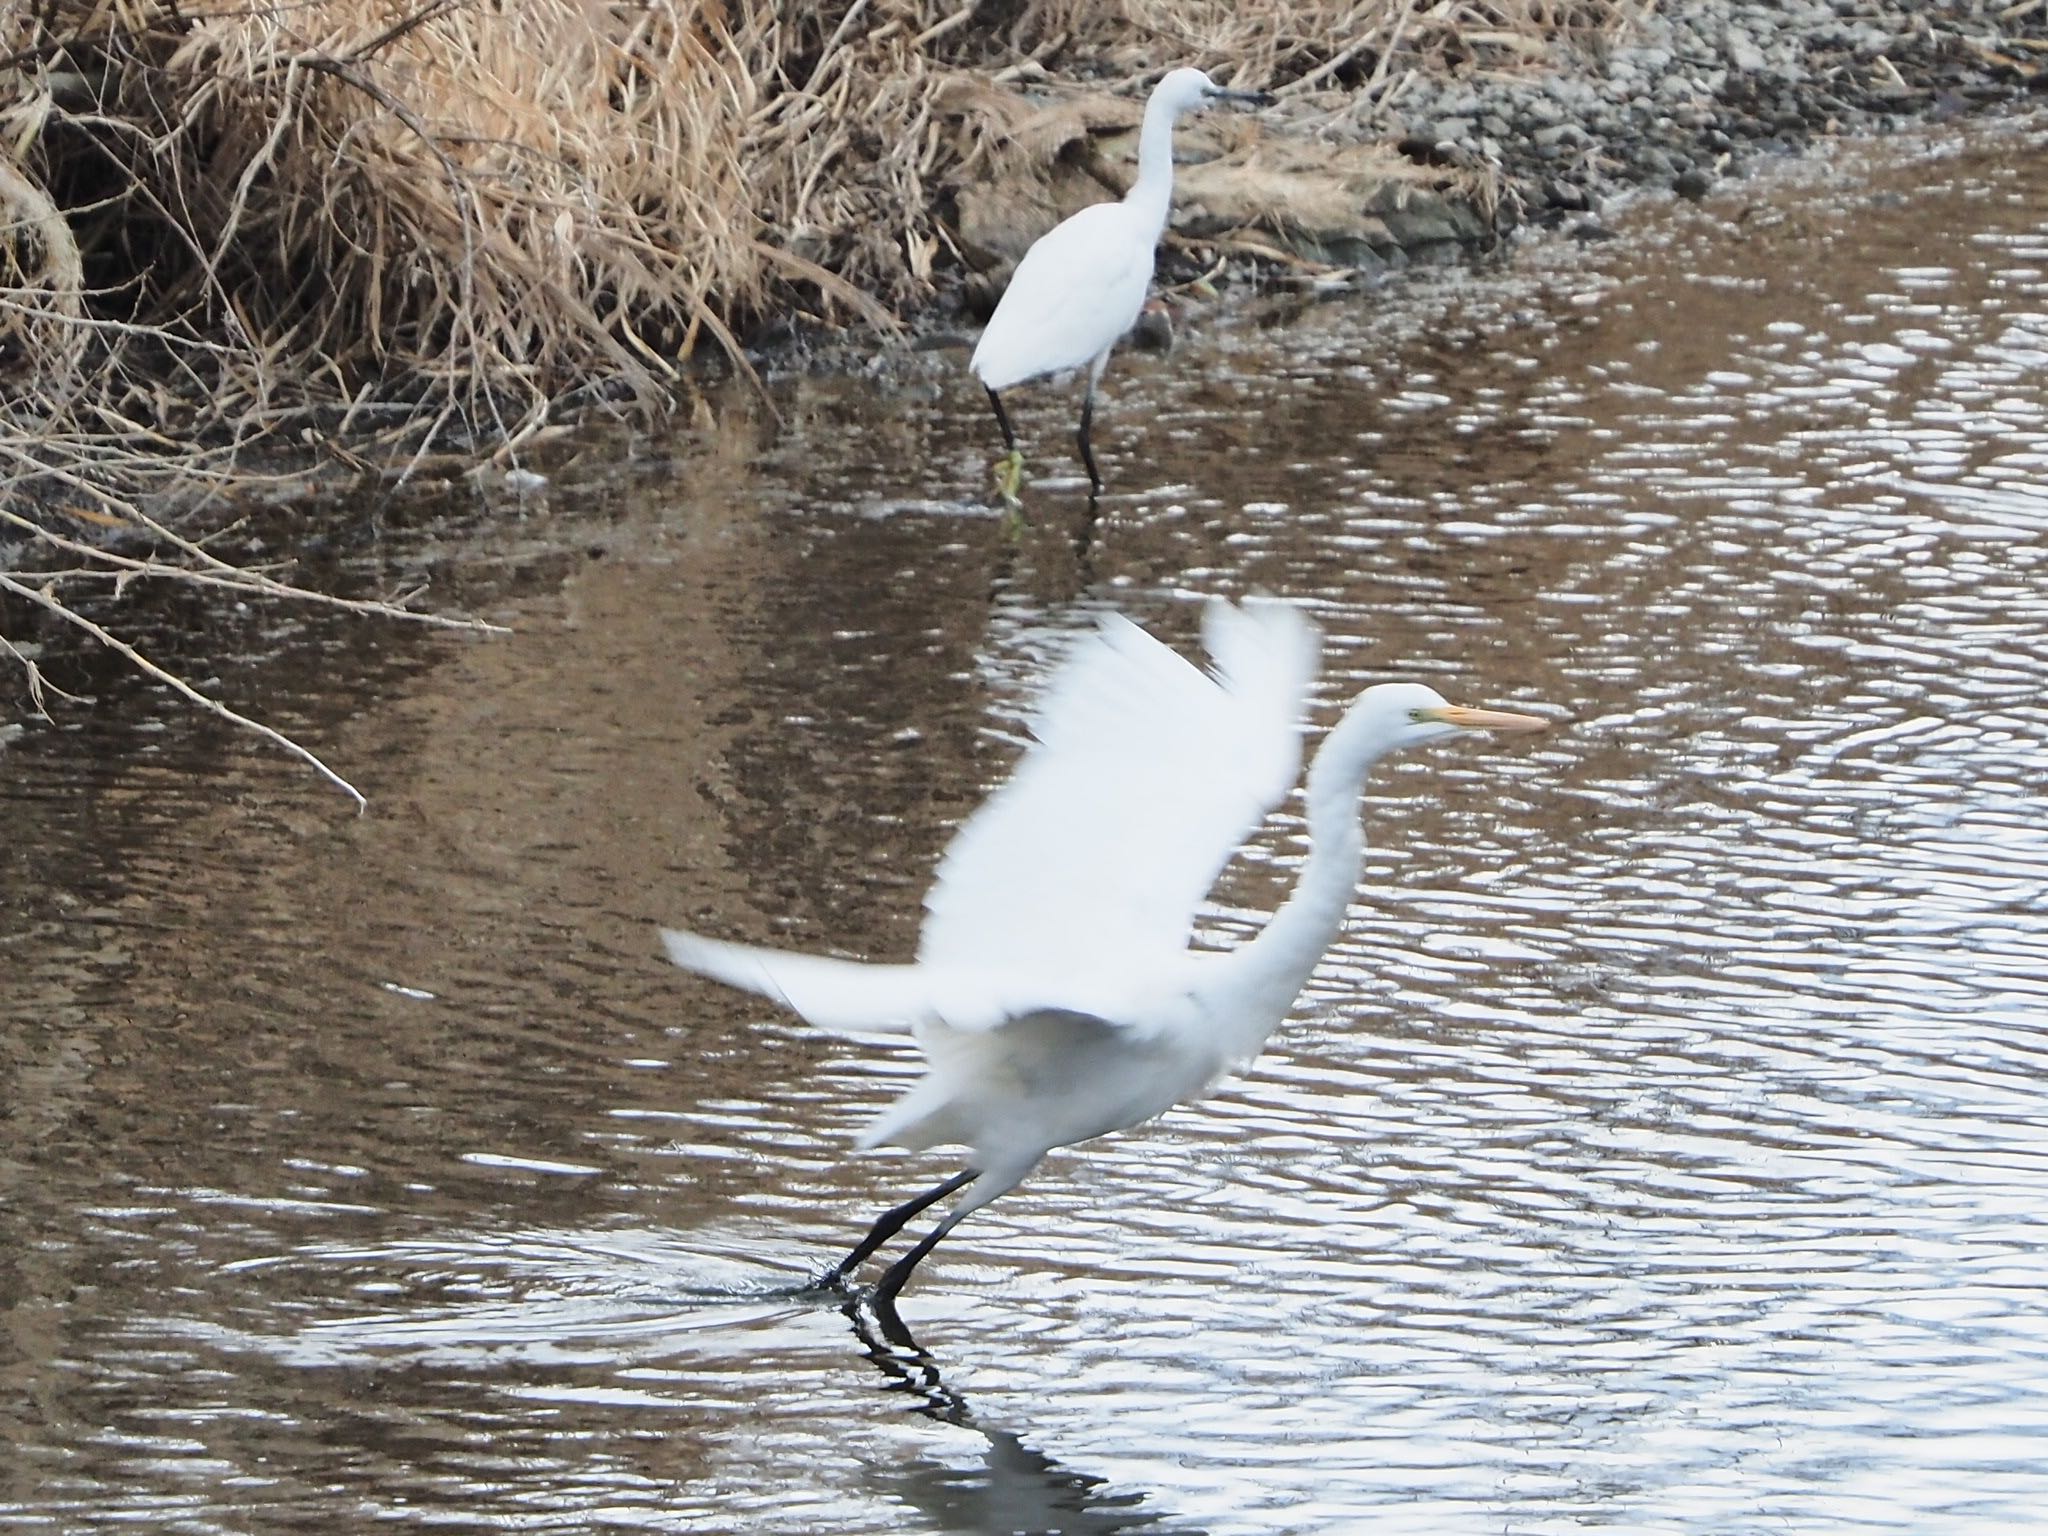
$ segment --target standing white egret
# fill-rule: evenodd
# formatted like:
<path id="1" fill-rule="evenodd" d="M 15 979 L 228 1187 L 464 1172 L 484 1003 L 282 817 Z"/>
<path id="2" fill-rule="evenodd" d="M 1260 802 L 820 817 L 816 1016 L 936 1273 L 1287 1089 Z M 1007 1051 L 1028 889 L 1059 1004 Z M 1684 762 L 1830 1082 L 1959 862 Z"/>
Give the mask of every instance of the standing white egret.
<path id="1" fill-rule="evenodd" d="M 1216 100 L 1266 103 L 1270 96 L 1221 88 L 1199 69 L 1179 68 L 1166 75 L 1150 94 L 1142 121 L 1137 179 L 1121 201 L 1093 205 L 1073 214 L 1035 242 L 1020 261 L 972 356 L 970 368 L 986 388 L 1008 451 L 998 470 L 998 486 L 1006 498 L 1014 499 L 1023 459 L 999 392 L 1028 380 L 1087 366 L 1077 441 L 1094 493 L 1104 485 L 1091 446 L 1093 396 L 1113 346 L 1136 322 L 1148 293 L 1158 243 L 1169 215 L 1173 176 L 1172 127 L 1181 114 Z"/>
<path id="2" fill-rule="evenodd" d="M 1124 618 L 1107 615 L 1046 686 L 1029 747 L 1010 778 L 960 828 L 938 866 L 914 963 L 871 964 L 775 951 L 664 929 L 666 951 L 678 966 L 775 1000 L 829 1032 L 911 1037 L 927 1056 L 927 1073 L 862 1133 L 859 1147 L 961 1144 L 973 1149 L 965 1171 L 885 1214 L 824 1280 L 839 1282 L 926 1207 L 972 1183 L 973 1188 L 932 1231 L 887 1270 L 874 1295 L 889 1303 L 917 1264 L 965 1215 L 1017 1185 L 1050 1149 L 1139 1124 L 1206 1090 L 1257 1055 L 1340 930 L 1363 858 L 1359 803 L 1365 773 L 1384 752 L 1474 728 L 1528 730 L 1546 723 L 1534 716 L 1455 707 L 1421 684 L 1386 684 L 1365 689 L 1322 743 L 1306 780 L 1308 852 L 1296 889 L 1254 940 L 1225 953 L 1189 949 L 1195 913 L 1242 840 L 1294 785 L 1302 755 L 1298 718 L 1316 666 L 1318 634 L 1296 609 L 1269 599 L 1236 606 L 1215 600 L 1204 614 L 1203 637 L 1214 668 L 1207 674 Z"/>

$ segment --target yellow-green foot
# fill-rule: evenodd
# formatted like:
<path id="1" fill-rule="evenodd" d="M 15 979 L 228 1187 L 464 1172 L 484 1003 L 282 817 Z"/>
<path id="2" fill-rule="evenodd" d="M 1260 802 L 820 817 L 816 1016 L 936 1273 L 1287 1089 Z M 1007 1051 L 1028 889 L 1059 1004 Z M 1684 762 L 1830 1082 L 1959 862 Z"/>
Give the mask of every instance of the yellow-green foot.
<path id="1" fill-rule="evenodd" d="M 1021 483 L 1023 463 L 1021 451 L 1014 449 L 993 465 L 994 486 L 999 496 L 1007 503 L 1016 504 Z"/>

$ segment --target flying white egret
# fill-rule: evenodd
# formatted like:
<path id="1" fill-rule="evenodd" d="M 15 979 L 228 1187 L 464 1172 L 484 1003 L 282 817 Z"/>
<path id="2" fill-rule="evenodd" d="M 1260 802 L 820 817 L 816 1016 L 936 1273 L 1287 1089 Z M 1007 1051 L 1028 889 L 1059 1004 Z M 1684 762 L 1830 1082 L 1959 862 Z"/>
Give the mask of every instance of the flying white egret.
<path id="1" fill-rule="evenodd" d="M 1170 210 L 1173 175 L 1172 134 L 1180 114 L 1220 99 L 1264 104 L 1269 96 L 1221 88 L 1199 69 L 1179 68 L 1167 74 L 1151 92 L 1142 121 L 1137 179 L 1121 201 L 1093 205 L 1073 214 L 1035 242 L 1020 261 L 973 354 L 969 367 L 986 388 L 1008 451 L 998 468 L 998 486 L 1005 497 L 1014 500 L 1023 460 L 999 392 L 1028 380 L 1087 366 L 1077 441 L 1094 493 L 1103 486 L 1090 439 L 1094 393 L 1115 343 L 1133 326 L 1143 308 L 1154 269 L 1155 252 Z"/>
<path id="2" fill-rule="evenodd" d="M 927 1057 L 926 1074 L 863 1132 L 859 1147 L 964 1144 L 973 1150 L 965 1171 L 884 1214 L 823 1282 L 839 1283 L 923 1209 L 971 1184 L 964 1199 L 885 1273 L 873 1294 L 889 1304 L 920 1260 L 969 1213 L 1019 1184 L 1049 1150 L 1146 1122 L 1254 1059 L 1341 928 L 1364 854 L 1359 802 L 1365 773 L 1384 752 L 1474 728 L 1529 730 L 1545 724 L 1538 716 L 1455 707 L 1421 684 L 1383 684 L 1364 690 L 1318 749 L 1305 785 L 1309 850 L 1295 890 L 1253 941 L 1221 954 L 1188 948 L 1196 911 L 1243 840 L 1294 786 L 1302 754 L 1298 718 L 1317 664 L 1318 632 L 1295 608 L 1271 599 L 1235 606 L 1217 599 L 1203 615 L 1208 674 L 1121 616 L 1107 615 L 1049 681 L 1032 728 L 1035 738 L 1010 777 L 960 828 L 939 863 L 914 963 L 874 964 L 776 951 L 664 929 L 666 952 L 679 967 L 776 1000 L 828 1032 L 911 1037 Z"/>

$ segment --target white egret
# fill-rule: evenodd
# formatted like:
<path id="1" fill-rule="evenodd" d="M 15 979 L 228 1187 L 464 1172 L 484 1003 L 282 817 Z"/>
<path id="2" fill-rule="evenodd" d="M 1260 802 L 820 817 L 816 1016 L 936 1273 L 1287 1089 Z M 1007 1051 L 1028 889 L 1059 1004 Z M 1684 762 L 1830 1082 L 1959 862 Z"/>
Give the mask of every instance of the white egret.
<path id="1" fill-rule="evenodd" d="M 1020 261 L 973 354 L 969 367 L 986 389 L 1008 450 L 998 469 L 998 486 L 1007 499 L 1015 497 L 1023 456 L 999 392 L 1028 380 L 1087 367 L 1077 441 L 1094 493 L 1104 485 L 1090 444 L 1094 393 L 1115 343 L 1133 326 L 1143 308 L 1153 273 L 1156 249 L 1170 210 L 1173 175 L 1172 134 L 1178 116 L 1215 100 L 1267 103 L 1268 95 L 1223 89 L 1197 68 L 1179 68 L 1164 76 L 1148 98 L 1140 136 L 1138 177 L 1122 201 L 1092 205 L 1072 215 L 1035 242 Z"/>
<path id="2" fill-rule="evenodd" d="M 1387 751 L 1472 729 L 1530 730 L 1546 723 L 1531 715 L 1455 707 L 1421 684 L 1368 687 L 1324 740 L 1306 778 L 1308 852 L 1295 890 L 1254 939 L 1228 953 L 1188 947 L 1198 908 L 1244 838 L 1295 784 L 1302 753 L 1298 717 L 1316 666 L 1318 632 L 1294 607 L 1269 599 L 1236 606 L 1217 600 L 1203 616 L 1208 674 L 1121 616 L 1106 616 L 1048 683 L 1033 726 L 1034 740 L 1008 780 L 960 828 L 939 863 L 914 963 L 881 965 L 785 952 L 663 930 L 668 956 L 682 968 L 773 999 L 829 1032 L 910 1037 L 927 1057 L 926 1074 L 862 1133 L 858 1146 L 971 1147 L 966 1170 L 885 1214 L 823 1281 L 838 1283 L 925 1208 L 972 1184 L 943 1220 L 887 1270 L 874 1295 L 888 1304 L 920 1260 L 967 1214 L 1016 1186 L 1051 1149 L 1137 1125 L 1204 1091 L 1257 1055 L 1340 930 L 1362 863 L 1359 799 L 1366 770 Z"/>

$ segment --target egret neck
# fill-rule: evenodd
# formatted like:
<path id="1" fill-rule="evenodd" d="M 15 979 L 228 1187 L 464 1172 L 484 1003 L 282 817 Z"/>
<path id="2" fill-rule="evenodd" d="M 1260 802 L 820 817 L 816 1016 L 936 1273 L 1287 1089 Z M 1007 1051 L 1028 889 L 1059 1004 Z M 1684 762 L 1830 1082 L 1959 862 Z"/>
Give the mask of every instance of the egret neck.
<path id="1" fill-rule="evenodd" d="M 1235 957 L 1259 990 L 1261 1006 L 1246 1009 L 1238 1025 L 1247 1033 L 1236 1043 L 1240 1058 L 1253 1057 L 1288 1011 L 1322 956 L 1337 939 L 1359 880 L 1365 848 L 1359 805 L 1365 777 L 1375 762 L 1395 744 L 1385 713 L 1370 706 L 1351 710 L 1328 735 L 1311 763 L 1304 791 L 1309 848 L 1296 887 L 1258 935 Z"/>
<path id="2" fill-rule="evenodd" d="M 1170 210 L 1174 170 L 1173 153 L 1173 132 L 1179 108 L 1167 92 L 1155 91 L 1148 101 L 1141 129 L 1137 178 L 1123 201 L 1149 232 L 1149 243 L 1155 246 L 1165 227 Z"/>

